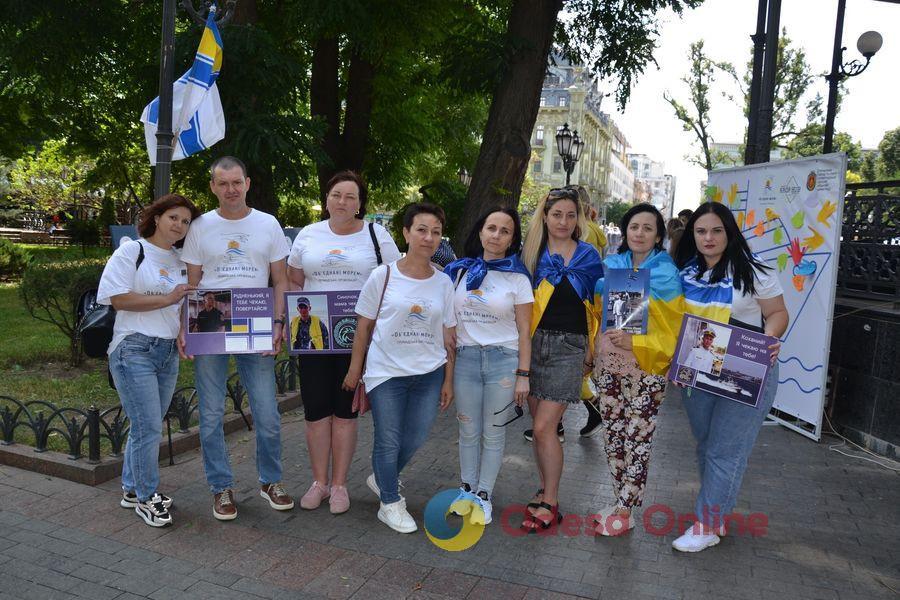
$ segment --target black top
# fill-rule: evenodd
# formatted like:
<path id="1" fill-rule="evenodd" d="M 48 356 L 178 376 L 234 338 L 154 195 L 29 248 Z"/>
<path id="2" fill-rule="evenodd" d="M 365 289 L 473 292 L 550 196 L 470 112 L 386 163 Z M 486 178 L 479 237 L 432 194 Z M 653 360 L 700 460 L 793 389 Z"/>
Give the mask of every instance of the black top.
<path id="1" fill-rule="evenodd" d="M 199 311 L 197 318 L 197 327 L 199 332 L 217 332 L 224 324 L 224 318 L 222 312 L 215 308 L 206 311 L 206 309 Z"/>
<path id="2" fill-rule="evenodd" d="M 588 333 L 587 319 L 585 306 L 567 277 L 563 277 L 560 284 L 556 286 L 552 295 L 537 327 L 539 329 L 584 335 Z"/>

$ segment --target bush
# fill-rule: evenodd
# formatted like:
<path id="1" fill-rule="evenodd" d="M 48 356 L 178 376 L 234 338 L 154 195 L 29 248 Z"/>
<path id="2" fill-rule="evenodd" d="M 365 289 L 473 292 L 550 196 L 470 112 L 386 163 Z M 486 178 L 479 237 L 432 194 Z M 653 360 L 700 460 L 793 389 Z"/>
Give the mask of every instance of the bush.
<path id="1" fill-rule="evenodd" d="M 16 244 L 8 240 L 0 238 L 0 280 L 5 280 L 19 277 L 23 272 L 28 264 L 32 260 L 30 254 L 25 250 Z"/>
<path id="2" fill-rule="evenodd" d="M 66 224 L 66 228 L 70 233 L 72 240 L 81 246 L 83 253 L 86 252 L 86 246 L 95 246 L 99 244 L 101 239 L 101 232 L 99 220 L 94 220 L 72 219 Z"/>
<path id="3" fill-rule="evenodd" d="M 287 197 L 281 199 L 278 210 L 278 220 L 286 227 L 303 227 L 313 222 L 316 218 L 307 199 L 295 197 Z"/>
<path id="4" fill-rule="evenodd" d="M 101 259 L 84 259 L 63 262 L 49 263 L 33 262 L 25 269 L 19 289 L 21 297 L 29 313 L 33 318 L 53 324 L 69 339 L 70 349 L 70 364 L 75 367 L 81 363 L 81 353 L 77 341 L 76 304 L 84 292 L 97 286 L 106 261 Z"/>

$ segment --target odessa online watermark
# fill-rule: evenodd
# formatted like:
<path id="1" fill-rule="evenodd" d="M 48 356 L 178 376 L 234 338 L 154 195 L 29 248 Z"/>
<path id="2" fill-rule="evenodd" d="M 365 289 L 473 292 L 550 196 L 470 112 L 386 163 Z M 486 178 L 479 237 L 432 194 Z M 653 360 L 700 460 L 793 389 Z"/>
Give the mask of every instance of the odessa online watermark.
<path id="1" fill-rule="evenodd" d="M 437 547 L 450 551 L 462 551 L 474 546 L 483 534 L 485 526 L 480 524 L 472 524 L 468 515 L 481 510 L 477 503 L 466 499 L 455 502 L 459 492 L 455 489 L 443 491 L 434 496 L 426 505 L 424 519 L 426 535 Z M 624 531 L 626 523 L 623 517 L 614 514 L 604 519 L 596 514 L 585 515 L 567 514 L 557 526 L 534 530 L 538 536 L 598 536 L 602 530 L 612 535 Z M 694 526 L 698 519 L 694 513 L 677 513 L 669 506 L 662 504 L 654 504 L 643 510 L 642 523 L 645 530 L 652 535 L 661 536 L 680 535 Z M 705 522 L 710 523 L 709 532 L 716 532 L 723 524 L 730 535 L 766 536 L 768 529 L 768 516 L 763 513 L 733 513 L 721 516 L 716 505 L 702 515 Z M 527 513 L 526 505 L 515 504 L 507 506 L 495 519 L 504 533 L 513 537 L 521 537 L 529 534 L 519 526 Z M 451 511 L 467 515 L 461 518 L 454 516 L 448 521 Z"/>

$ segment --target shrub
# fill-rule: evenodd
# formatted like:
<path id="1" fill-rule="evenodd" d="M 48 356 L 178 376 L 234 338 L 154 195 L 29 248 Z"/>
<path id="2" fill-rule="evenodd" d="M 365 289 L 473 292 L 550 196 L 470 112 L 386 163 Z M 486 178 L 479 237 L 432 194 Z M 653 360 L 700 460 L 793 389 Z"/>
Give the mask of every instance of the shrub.
<path id="1" fill-rule="evenodd" d="M 72 219 L 66 224 L 66 228 L 70 233 L 72 240 L 81 246 L 83 255 L 86 253 L 86 246 L 95 246 L 99 244 L 101 239 L 100 221 L 94 220 Z"/>
<path id="2" fill-rule="evenodd" d="M 286 197 L 281 199 L 278 211 L 278 217 L 281 223 L 286 227 L 303 227 L 313 222 L 316 218 L 307 199 L 296 197 Z"/>
<path id="3" fill-rule="evenodd" d="M 106 261 L 101 259 L 83 259 L 70 261 L 50 263 L 33 262 L 25 269 L 19 289 L 21 297 L 29 313 L 33 318 L 53 324 L 70 340 L 70 365 L 75 366 L 80 364 L 82 356 L 77 341 L 76 304 L 84 292 L 97 286 Z"/>
<path id="4" fill-rule="evenodd" d="M 14 243 L 8 240 L 0 238 L 0 279 L 5 280 L 19 277 L 25 269 L 31 259 L 30 255 L 26 250 Z"/>

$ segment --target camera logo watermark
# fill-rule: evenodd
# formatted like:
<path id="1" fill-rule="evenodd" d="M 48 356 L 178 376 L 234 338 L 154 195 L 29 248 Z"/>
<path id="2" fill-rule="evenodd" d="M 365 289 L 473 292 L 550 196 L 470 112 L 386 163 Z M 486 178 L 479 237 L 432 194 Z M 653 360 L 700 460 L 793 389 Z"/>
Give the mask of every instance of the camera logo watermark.
<path id="1" fill-rule="evenodd" d="M 485 526 L 481 524 L 473 524 L 470 517 L 473 512 L 478 511 L 483 512 L 482 508 L 474 501 L 468 499 L 456 500 L 459 493 L 458 489 L 441 491 L 429 500 L 425 508 L 424 519 L 425 531 L 429 540 L 441 549 L 454 552 L 465 550 L 475 545 L 482 537 Z M 461 520 L 461 525 L 451 524 L 446 520 L 452 509 L 464 515 Z"/>

